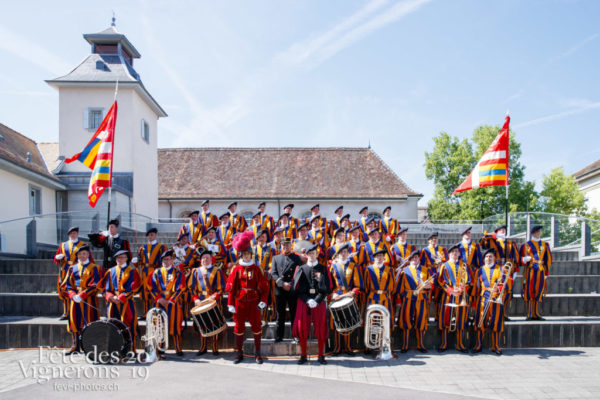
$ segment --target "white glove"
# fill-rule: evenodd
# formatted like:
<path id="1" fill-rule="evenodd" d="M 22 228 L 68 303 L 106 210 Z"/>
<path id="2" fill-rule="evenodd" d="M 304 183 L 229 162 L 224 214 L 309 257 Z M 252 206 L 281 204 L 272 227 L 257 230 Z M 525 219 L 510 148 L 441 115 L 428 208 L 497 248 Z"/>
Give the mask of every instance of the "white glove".
<path id="1" fill-rule="evenodd" d="M 59 254 L 55 256 L 56 261 L 57 260 L 61 260 L 64 259 L 65 255 L 63 254 Z"/>
<path id="2" fill-rule="evenodd" d="M 307 303 L 307 304 L 311 309 L 317 307 L 318 304 L 317 303 L 314 299 L 309 299 Z"/>
<path id="3" fill-rule="evenodd" d="M 390 236 L 386 237 L 386 241 L 389 242 L 391 242 L 392 241 L 390 237 L 388 237 Z"/>
<path id="4" fill-rule="evenodd" d="M 138 262 L 138 257 L 133 257 L 131 261 L 133 264 L 139 263 Z"/>
<path id="5" fill-rule="evenodd" d="M 72 298 L 72 300 L 76 302 L 76 303 L 80 303 L 82 300 L 82 298 L 78 295 L 74 295 Z"/>
<path id="6" fill-rule="evenodd" d="M 525 263 L 529 263 L 530 259 L 531 261 L 531 256 L 526 256 L 522 258 L 524 264 Z"/>
<path id="7" fill-rule="evenodd" d="M 107 230 L 103 231 L 100 234 L 103 236 L 108 237 L 110 234 L 111 233 Z"/>
<path id="8" fill-rule="evenodd" d="M 231 305 L 228 305 L 228 311 L 233 314 L 237 312 L 236 311 L 235 306 Z"/>
<path id="9" fill-rule="evenodd" d="M 263 309 L 266 307 L 266 303 L 262 301 L 258 303 L 258 308 L 262 310 Z"/>

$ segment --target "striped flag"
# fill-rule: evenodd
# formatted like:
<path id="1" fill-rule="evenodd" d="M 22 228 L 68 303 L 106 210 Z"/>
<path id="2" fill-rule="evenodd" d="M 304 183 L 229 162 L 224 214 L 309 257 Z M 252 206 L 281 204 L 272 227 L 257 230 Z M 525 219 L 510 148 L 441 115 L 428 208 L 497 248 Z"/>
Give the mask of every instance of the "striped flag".
<path id="1" fill-rule="evenodd" d="M 78 160 L 92 170 L 88 191 L 89 206 L 94 207 L 106 187 L 110 187 L 112 182 L 112 168 L 113 154 L 114 134 L 117 116 L 117 102 L 115 101 L 95 133 L 84 149 L 79 153 L 64 161 L 68 163 Z"/>
<path id="2" fill-rule="evenodd" d="M 452 194 L 488 186 L 508 186 L 509 182 L 509 126 L 510 118 L 507 114 L 503 128 L 483 155 L 473 170 L 460 186 L 458 186 Z"/>

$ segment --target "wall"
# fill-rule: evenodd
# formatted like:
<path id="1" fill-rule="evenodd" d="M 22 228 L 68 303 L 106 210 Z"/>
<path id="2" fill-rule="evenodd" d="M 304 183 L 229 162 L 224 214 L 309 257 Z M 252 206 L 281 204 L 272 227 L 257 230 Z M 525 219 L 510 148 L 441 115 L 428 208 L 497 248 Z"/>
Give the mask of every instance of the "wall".
<path id="1" fill-rule="evenodd" d="M 5 188 L 10 188 L 10 190 L 3 190 L 0 196 L 0 203 L 3 205 L 0 208 L 0 221 L 25 217 L 29 217 L 29 185 L 31 184 L 41 189 L 41 213 L 56 213 L 56 191 L 38 182 L 34 182 L 0 168 L 0 187 Z M 27 219 L 12 222 L 0 224 L 0 233 L 2 236 L 2 251 L 6 252 L 21 253 L 25 253 L 26 224 L 31 220 Z M 37 235 L 38 242 L 49 243 L 54 243 L 56 240 L 56 224 L 54 219 L 38 220 Z"/>
<path id="2" fill-rule="evenodd" d="M 597 175 L 581 181 L 579 183 L 579 188 L 581 192 L 583 192 L 587 201 L 586 203 L 589 209 L 591 210 L 595 208 L 600 212 L 600 171 Z"/>

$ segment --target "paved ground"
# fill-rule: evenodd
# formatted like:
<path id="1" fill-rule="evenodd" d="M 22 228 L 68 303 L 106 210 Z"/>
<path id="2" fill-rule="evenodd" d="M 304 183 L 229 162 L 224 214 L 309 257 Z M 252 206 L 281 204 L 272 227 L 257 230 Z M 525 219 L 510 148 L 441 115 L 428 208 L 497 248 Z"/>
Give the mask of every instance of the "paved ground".
<path id="1" fill-rule="evenodd" d="M 329 365 L 321 366 L 314 362 L 300 367 L 292 359 L 272 359 L 259 366 L 248 360 L 235 367 L 231 361 L 234 355 L 227 353 L 218 359 L 210 355 L 197 358 L 193 352 L 187 352 L 183 360 L 171 354 L 168 359 L 148 366 L 144 364 L 129 364 L 117 366 L 88 365 L 80 355 L 66 360 L 60 358 L 61 351 L 16 350 L 0 352 L 0 398 L 31 398 L 42 395 L 46 398 L 64 398 L 65 393 L 85 393 L 86 398 L 99 398 L 129 396 L 136 392 L 145 398 L 189 398 L 203 395 L 209 398 L 221 397 L 226 393 L 235 393 L 243 398 L 264 398 L 285 396 L 286 400 L 306 398 L 310 393 L 343 398 L 389 398 L 456 399 L 469 397 L 499 399 L 600 399 L 600 348 L 561 348 L 508 350 L 500 357 L 491 354 L 467 355 L 451 351 L 442 355 L 435 353 L 422 354 L 413 352 L 399 355 L 398 359 L 387 362 L 377 361 L 360 356 L 329 358 Z"/>

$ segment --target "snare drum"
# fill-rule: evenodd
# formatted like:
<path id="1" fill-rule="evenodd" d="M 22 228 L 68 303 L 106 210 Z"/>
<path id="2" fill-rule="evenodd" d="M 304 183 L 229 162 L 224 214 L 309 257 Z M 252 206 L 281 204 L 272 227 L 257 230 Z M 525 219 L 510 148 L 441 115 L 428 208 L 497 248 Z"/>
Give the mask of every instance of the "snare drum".
<path id="1" fill-rule="evenodd" d="M 201 304 L 191 309 L 192 318 L 199 330 L 202 336 L 207 337 L 216 335 L 225 330 L 227 326 L 224 316 L 216 301 L 208 299 L 201 302 Z"/>
<path id="2" fill-rule="evenodd" d="M 350 332 L 362 325 L 362 318 L 356 302 L 354 298 L 346 296 L 332 303 L 329 308 L 331 313 L 336 330 L 341 333 L 345 333 Z"/>
<path id="3" fill-rule="evenodd" d="M 131 350 L 132 341 L 132 337 L 128 327 L 120 319 L 110 318 L 111 319 L 100 320 L 89 323 L 83 329 L 81 333 L 81 346 L 83 351 L 89 359 L 101 363 L 108 363 L 123 360 Z"/>

